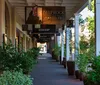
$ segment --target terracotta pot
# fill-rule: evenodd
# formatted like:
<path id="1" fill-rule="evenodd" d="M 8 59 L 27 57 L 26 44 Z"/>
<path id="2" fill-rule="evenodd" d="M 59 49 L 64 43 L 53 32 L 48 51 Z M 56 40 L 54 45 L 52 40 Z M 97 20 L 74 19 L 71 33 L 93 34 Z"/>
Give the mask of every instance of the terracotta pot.
<path id="1" fill-rule="evenodd" d="M 54 51 L 52 51 L 52 59 L 54 59 Z"/>
<path id="2" fill-rule="evenodd" d="M 63 57 L 63 65 L 65 69 L 66 67 L 66 59 L 67 58 Z"/>
<path id="3" fill-rule="evenodd" d="M 60 57 L 60 63 L 62 66 L 61 55 Z"/>
<path id="4" fill-rule="evenodd" d="M 83 73 L 82 72 L 78 73 L 80 74 L 80 81 L 83 81 L 84 77 Z"/>
<path id="5" fill-rule="evenodd" d="M 67 61 L 67 63 L 68 75 L 74 75 L 75 73 L 75 62 L 73 61 Z"/>
<path id="6" fill-rule="evenodd" d="M 80 79 L 80 74 L 78 69 L 77 71 L 76 69 L 75 74 L 76 79 Z"/>

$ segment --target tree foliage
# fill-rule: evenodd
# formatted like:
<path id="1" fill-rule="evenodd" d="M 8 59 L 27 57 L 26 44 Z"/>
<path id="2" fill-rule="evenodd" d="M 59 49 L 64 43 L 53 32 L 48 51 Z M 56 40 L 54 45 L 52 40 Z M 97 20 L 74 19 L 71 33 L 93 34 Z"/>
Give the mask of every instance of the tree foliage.
<path id="1" fill-rule="evenodd" d="M 88 29 L 93 33 L 95 28 L 94 25 L 94 16 L 88 16 L 87 19 L 88 25 Z M 91 10 L 90 11 L 94 13 L 94 0 L 91 2 Z"/>
<path id="2" fill-rule="evenodd" d="M 88 28 L 93 34 L 94 30 L 94 17 L 89 16 L 87 17 L 88 23 Z"/>

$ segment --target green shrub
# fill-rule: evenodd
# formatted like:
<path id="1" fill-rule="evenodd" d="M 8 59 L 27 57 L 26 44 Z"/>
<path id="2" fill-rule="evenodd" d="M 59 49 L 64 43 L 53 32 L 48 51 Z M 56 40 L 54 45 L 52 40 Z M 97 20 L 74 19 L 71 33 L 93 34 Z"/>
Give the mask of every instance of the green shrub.
<path id="1" fill-rule="evenodd" d="M 14 71 L 12 72 L 8 71 L 4 71 L 2 75 L 1 73 L 0 80 L 0 85 L 34 85 L 32 83 L 32 79 L 29 77 L 31 76 L 25 75 L 21 72 Z"/>
<path id="2" fill-rule="evenodd" d="M 25 73 L 29 73 L 31 70 L 32 72 L 32 70 L 35 60 L 30 56 L 29 55 L 27 52 L 22 52 L 21 55 L 20 59 L 21 57 L 20 61 L 21 59 L 21 63 L 20 68 L 23 69 L 24 74 Z"/>
<path id="3" fill-rule="evenodd" d="M 88 80 L 97 84 L 99 84 L 100 82 L 100 56 L 95 56 L 97 57 L 94 57 L 91 63 L 91 69 L 93 69 L 88 72 L 87 73 Z"/>
<path id="4" fill-rule="evenodd" d="M 29 50 L 32 57 L 36 60 L 39 54 L 40 49 L 35 47 L 33 48 L 32 48 Z"/>
<path id="5" fill-rule="evenodd" d="M 20 58 L 20 53 L 19 52 L 15 50 L 14 46 L 11 44 L 7 44 L 9 45 L 5 44 L 3 48 L 3 46 L 0 46 L 0 66 L 1 66 L 0 70 L 12 70 L 19 69 L 20 65 L 21 65 Z"/>
<path id="6" fill-rule="evenodd" d="M 79 54 L 79 55 L 76 60 L 76 64 L 78 65 L 79 71 L 85 73 L 86 71 L 86 70 L 88 63 L 88 58 L 86 54 L 85 53 L 83 54 Z"/>
<path id="7" fill-rule="evenodd" d="M 0 69 L 1 71 L 8 70 L 12 71 L 13 70 L 20 71 L 18 70 L 23 69 L 23 72 L 27 73 L 31 71 L 33 67 L 34 64 L 36 64 L 36 58 L 37 60 L 36 56 L 35 58 L 33 57 L 37 54 L 37 56 L 39 52 L 38 50 L 36 54 L 35 50 L 31 49 L 30 49 L 27 51 L 26 52 L 22 50 L 19 52 L 18 52 L 12 44 L 6 44 L 8 45 L 5 44 L 4 46 L 0 46 Z M 35 52 L 35 55 L 34 54 Z"/>
<path id="8" fill-rule="evenodd" d="M 56 56 L 60 56 L 60 48 L 56 43 L 54 46 L 54 55 Z"/>

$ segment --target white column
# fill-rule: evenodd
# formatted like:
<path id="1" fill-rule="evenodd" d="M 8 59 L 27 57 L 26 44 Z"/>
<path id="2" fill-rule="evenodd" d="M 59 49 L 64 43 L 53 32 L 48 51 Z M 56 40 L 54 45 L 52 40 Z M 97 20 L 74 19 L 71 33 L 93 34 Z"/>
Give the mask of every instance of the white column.
<path id="1" fill-rule="evenodd" d="M 11 32 L 12 30 L 12 36 L 11 34 L 12 39 L 12 43 L 15 44 L 16 32 L 16 8 L 14 6 L 12 9 L 12 28 Z"/>
<path id="2" fill-rule="evenodd" d="M 78 50 L 79 52 L 79 14 L 75 14 L 75 55 L 74 53 L 75 61 L 79 53 Z M 78 70 L 78 68 L 76 64 L 75 65 L 75 70 Z"/>
<path id="3" fill-rule="evenodd" d="M 96 29 L 95 33 L 96 35 L 96 56 L 100 55 L 100 0 L 95 0 L 96 4 L 95 2 L 95 7 L 96 11 L 95 15 L 96 23 L 95 21 Z"/>
<path id="4" fill-rule="evenodd" d="M 26 35 L 24 35 L 23 44 L 24 49 L 26 52 Z"/>
<path id="5" fill-rule="evenodd" d="M 32 38 L 30 38 L 30 48 L 32 48 L 33 47 L 32 42 Z"/>
<path id="6" fill-rule="evenodd" d="M 3 40 L 3 35 L 5 32 L 5 0 L 0 0 L 0 46 L 2 44 Z"/>
<path id="7" fill-rule="evenodd" d="M 60 48 L 60 43 L 61 45 L 60 40 L 60 35 L 57 35 L 57 43 Z"/>
<path id="8" fill-rule="evenodd" d="M 69 46 L 70 42 L 69 38 L 70 34 L 70 28 L 66 28 L 66 61 L 68 61 L 70 57 L 70 44 Z"/>
<path id="9" fill-rule="evenodd" d="M 64 53 L 64 33 L 63 35 L 64 32 L 62 30 L 61 37 L 61 61 L 63 61 Z"/>

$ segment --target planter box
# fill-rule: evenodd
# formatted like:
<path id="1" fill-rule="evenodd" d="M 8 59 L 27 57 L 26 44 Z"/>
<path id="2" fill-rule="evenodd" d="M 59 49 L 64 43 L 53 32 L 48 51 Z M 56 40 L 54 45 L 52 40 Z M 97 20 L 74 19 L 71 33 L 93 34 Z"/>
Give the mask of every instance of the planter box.
<path id="1" fill-rule="evenodd" d="M 75 73 L 75 62 L 73 61 L 67 61 L 67 63 L 68 75 L 74 75 Z"/>
<path id="2" fill-rule="evenodd" d="M 80 79 L 80 74 L 78 69 L 77 71 L 76 69 L 75 74 L 76 79 Z"/>

